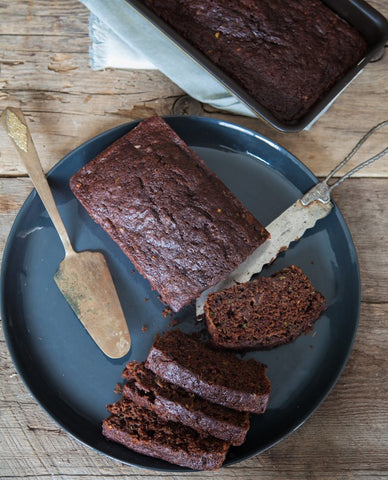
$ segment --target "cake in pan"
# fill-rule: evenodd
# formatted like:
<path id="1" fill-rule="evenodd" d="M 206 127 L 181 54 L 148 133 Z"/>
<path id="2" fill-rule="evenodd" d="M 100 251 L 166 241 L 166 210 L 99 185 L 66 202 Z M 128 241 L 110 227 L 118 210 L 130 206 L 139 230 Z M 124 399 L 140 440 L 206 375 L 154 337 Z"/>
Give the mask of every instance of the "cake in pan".
<path id="1" fill-rule="evenodd" d="M 294 125 L 303 118 L 316 103 L 323 99 L 334 85 L 363 58 L 367 51 L 367 43 L 359 32 L 332 10 L 319 0 L 215 0 L 208 2 L 201 0 L 142 0 L 145 5 L 240 86 L 279 121 L 287 125 Z"/>

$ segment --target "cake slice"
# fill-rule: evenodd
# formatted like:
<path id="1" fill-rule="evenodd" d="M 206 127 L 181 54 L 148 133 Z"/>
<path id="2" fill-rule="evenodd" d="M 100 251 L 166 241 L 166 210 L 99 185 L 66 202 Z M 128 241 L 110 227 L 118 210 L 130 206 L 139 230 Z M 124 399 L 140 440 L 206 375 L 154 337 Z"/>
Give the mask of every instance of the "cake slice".
<path id="1" fill-rule="evenodd" d="M 209 295 L 204 307 L 205 318 L 208 330 L 214 344 L 218 346 L 235 349 L 268 349 L 291 342 L 304 333 L 309 332 L 326 307 L 326 301 L 322 294 L 315 289 L 308 278 L 299 267 L 290 266 L 274 274 L 270 277 L 260 277 L 254 280 Z"/>
<path id="2" fill-rule="evenodd" d="M 194 393 L 210 401 L 233 409 L 261 414 L 266 410 L 270 393 L 270 382 L 266 375 L 266 366 L 252 359 L 245 362 L 230 352 L 216 351 L 203 343 L 177 329 L 166 332 L 161 336 L 157 336 L 146 360 L 146 367 L 165 380 L 179 386 L 189 392 Z"/>
<path id="3" fill-rule="evenodd" d="M 143 121 L 71 177 L 70 186 L 74 194 L 94 220 L 103 227 L 129 258 L 136 268 L 159 294 L 162 301 L 176 312 L 196 299 L 204 290 L 217 283 L 232 271 L 263 242 L 268 238 L 269 234 L 247 209 L 223 183 L 169 126 L 161 117 L 152 117 Z"/>
<path id="4" fill-rule="evenodd" d="M 197 470 L 216 470 L 222 465 L 229 447 L 228 443 L 213 437 L 204 437 L 194 430 L 181 424 L 163 420 L 155 413 L 136 404 L 128 398 L 123 398 L 117 402 L 107 407 L 112 415 L 103 421 L 102 432 L 107 439 L 121 444 L 139 453 L 158 458 L 185 467 Z"/>
<path id="5" fill-rule="evenodd" d="M 211 435 L 234 445 L 240 445 L 244 442 L 249 426 L 249 413 L 230 409 L 210 402 L 194 394 L 187 392 L 183 389 L 165 381 L 157 376 L 142 363 L 136 361 L 132 361 L 127 364 L 122 375 L 127 381 L 123 388 L 124 397 L 129 398 L 139 405 L 149 409 L 156 413 L 159 418 L 183 423 L 205 435 Z"/>

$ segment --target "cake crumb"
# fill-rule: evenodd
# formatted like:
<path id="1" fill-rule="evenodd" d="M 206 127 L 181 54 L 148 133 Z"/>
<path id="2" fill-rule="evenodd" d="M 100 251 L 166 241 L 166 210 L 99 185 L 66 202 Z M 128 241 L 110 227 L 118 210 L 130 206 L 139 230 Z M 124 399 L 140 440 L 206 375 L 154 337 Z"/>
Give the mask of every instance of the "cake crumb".
<path id="1" fill-rule="evenodd" d="M 149 327 L 147 325 L 143 325 L 141 329 L 142 331 L 143 332 L 149 331 L 148 330 Z"/>
<path id="2" fill-rule="evenodd" d="M 122 392 L 122 385 L 118 383 L 117 383 L 114 390 L 114 393 L 119 394 L 123 393 Z"/>
<path id="3" fill-rule="evenodd" d="M 172 312 L 171 308 L 167 307 L 162 311 L 162 316 L 165 318 L 170 315 L 172 314 Z"/>
<path id="4" fill-rule="evenodd" d="M 173 318 L 169 325 L 169 327 L 171 327 L 172 328 L 178 325 L 179 324 L 179 320 L 177 318 Z"/>

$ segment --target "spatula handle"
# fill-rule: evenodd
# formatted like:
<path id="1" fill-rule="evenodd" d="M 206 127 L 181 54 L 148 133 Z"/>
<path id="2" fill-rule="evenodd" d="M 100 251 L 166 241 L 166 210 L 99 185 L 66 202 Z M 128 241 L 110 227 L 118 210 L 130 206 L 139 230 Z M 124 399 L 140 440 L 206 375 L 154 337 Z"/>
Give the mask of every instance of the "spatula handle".
<path id="1" fill-rule="evenodd" d="M 66 256 L 74 252 L 70 240 L 58 210 L 46 177 L 44 173 L 37 153 L 25 118 L 21 110 L 16 108 L 8 107 L 3 113 L 7 133 L 13 141 L 26 168 L 27 172 L 43 203 L 63 244 Z"/>

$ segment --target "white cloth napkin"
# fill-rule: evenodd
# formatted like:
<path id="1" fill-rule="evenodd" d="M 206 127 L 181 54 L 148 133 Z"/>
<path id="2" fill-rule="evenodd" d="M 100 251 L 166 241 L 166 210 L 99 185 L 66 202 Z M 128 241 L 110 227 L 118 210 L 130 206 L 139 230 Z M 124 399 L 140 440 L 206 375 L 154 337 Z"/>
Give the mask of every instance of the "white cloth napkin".
<path id="1" fill-rule="evenodd" d="M 173 44 L 130 5 L 124 0 L 79 0 L 91 11 L 90 20 L 90 36 L 93 44 L 90 49 L 91 63 L 92 68 L 96 70 L 110 67 L 117 68 L 140 69 L 158 69 L 189 95 L 202 103 L 209 104 L 215 108 L 242 115 L 255 117 L 254 113 L 227 91 L 223 85 L 211 76 L 185 53 Z"/>

